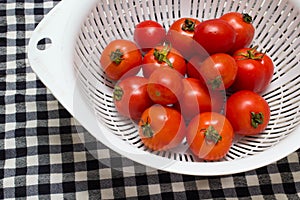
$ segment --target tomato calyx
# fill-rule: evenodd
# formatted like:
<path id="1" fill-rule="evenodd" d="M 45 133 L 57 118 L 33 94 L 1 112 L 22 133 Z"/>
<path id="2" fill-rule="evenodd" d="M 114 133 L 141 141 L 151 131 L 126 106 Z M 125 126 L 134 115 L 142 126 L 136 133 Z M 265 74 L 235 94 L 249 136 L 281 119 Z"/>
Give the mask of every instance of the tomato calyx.
<path id="1" fill-rule="evenodd" d="M 253 22 L 253 21 L 252 17 L 248 14 L 246 13 L 242 13 L 243 19 L 243 21 L 249 24 Z"/>
<path id="2" fill-rule="evenodd" d="M 258 46 L 256 46 L 248 50 L 244 53 L 241 53 L 237 55 L 241 56 L 243 57 L 238 60 L 244 60 L 248 59 L 255 60 L 260 60 L 264 58 L 262 57 L 264 57 L 266 53 L 262 53 L 258 51 L 257 50 Z"/>
<path id="3" fill-rule="evenodd" d="M 141 126 L 143 135 L 147 138 L 149 138 L 153 137 L 154 133 L 154 132 L 151 126 L 149 121 L 149 117 L 147 117 L 147 121 L 145 123 L 142 119 L 142 124 Z"/>
<path id="4" fill-rule="evenodd" d="M 173 68 L 173 64 L 171 62 L 167 57 L 167 56 L 171 49 L 171 45 L 169 46 L 170 45 L 166 45 L 160 50 L 159 50 L 155 48 L 153 54 L 155 58 L 156 59 L 160 62 L 164 62 L 168 64 L 169 67 Z"/>
<path id="5" fill-rule="evenodd" d="M 222 141 L 222 137 L 215 128 L 211 125 L 209 126 L 207 127 L 209 128 L 200 129 L 203 131 L 204 131 L 205 138 L 208 143 L 211 142 L 215 143 L 215 144 L 219 142 L 221 139 Z"/>
<path id="6" fill-rule="evenodd" d="M 113 99 L 117 101 L 120 101 L 122 98 L 124 93 L 123 89 L 119 86 L 115 86 L 113 93 Z"/>
<path id="7" fill-rule="evenodd" d="M 222 82 L 222 77 L 220 76 L 218 76 L 208 82 L 209 85 L 211 85 L 213 90 L 215 90 L 221 86 Z"/>
<path id="8" fill-rule="evenodd" d="M 182 25 L 181 29 L 184 31 L 188 31 L 193 32 L 195 29 L 195 24 L 197 24 L 193 21 L 189 19 L 185 19 L 184 23 Z"/>
<path id="9" fill-rule="evenodd" d="M 253 112 L 251 112 L 251 125 L 253 128 L 257 128 L 260 124 L 263 124 L 264 120 L 264 116 L 262 112 L 257 113 Z"/>
<path id="10" fill-rule="evenodd" d="M 116 50 L 111 52 L 110 56 L 110 60 L 116 64 L 118 65 L 119 64 L 123 61 L 121 60 L 124 60 L 123 55 L 124 55 L 121 51 L 120 49 L 116 49 Z"/>

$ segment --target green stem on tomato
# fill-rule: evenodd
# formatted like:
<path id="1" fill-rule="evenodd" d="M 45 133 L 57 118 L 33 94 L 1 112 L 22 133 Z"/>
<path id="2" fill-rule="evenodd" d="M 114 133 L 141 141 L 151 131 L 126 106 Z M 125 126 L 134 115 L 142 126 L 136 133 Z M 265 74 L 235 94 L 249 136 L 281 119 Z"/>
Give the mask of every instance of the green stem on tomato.
<path id="1" fill-rule="evenodd" d="M 164 62 L 168 64 L 169 67 L 173 68 L 173 64 L 171 62 L 167 57 L 167 56 L 171 49 L 171 46 L 167 45 L 165 45 L 161 50 L 157 50 L 155 47 L 154 52 L 153 54 L 155 58 L 156 59 L 160 62 Z"/>
<path id="2" fill-rule="evenodd" d="M 216 144 L 217 143 L 221 140 L 222 140 L 222 137 L 215 128 L 211 125 L 206 129 L 202 129 L 204 130 L 205 139 L 209 142 L 211 141 Z"/>
<path id="3" fill-rule="evenodd" d="M 208 84 L 211 85 L 212 89 L 214 90 L 220 87 L 223 81 L 222 82 L 222 77 L 220 76 L 218 76 L 214 79 L 209 81 Z"/>
<path id="4" fill-rule="evenodd" d="M 154 133 L 154 132 L 149 122 L 149 118 L 147 116 L 147 121 L 145 122 L 142 121 L 143 124 L 141 126 L 143 135 L 148 138 L 149 138 L 153 137 Z"/>
<path id="5" fill-rule="evenodd" d="M 253 22 L 253 21 L 252 17 L 248 14 L 246 13 L 242 13 L 243 17 L 243 21 L 249 24 Z"/>
<path id="6" fill-rule="evenodd" d="M 116 50 L 111 52 L 110 56 L 110 60 L 118 65 L 119 64 L 122 62 L 123 59 L 124 61 L 123 54 L 120 49 L 116 49 Z"/>
<path id="7" fill-rule="evenodd" d="M 189 19 L 185 19 L 185 20 L 181 28 L 183 29 L 181 30 L 187 31 L 191 31 L 191 32 L 195 30 L 195 22 Z"/>
<path id="8" fill-rule="evenodd" d="M 253 128 L 257 128 L 260 124 L 263 124 L 264 120 L 264 114 L 263 116 L 262 112 L 257 113 L 253 112 L 251 112 L 251 125 Z"/>
<path id="9" fill-rule="evenodd" d="M 117 101 L 120 101 L 122 98 L 124 93 L 123 89 L 119 86 L 115 86 L 114 88 L 113 95 L 113 99 Z"/>
<path id="10" fill-rule="evenodd" d="M 264 57 L 266 53 L 262 53 L 257 51 L 258 46 L 254 46 L 254 47 L 248 50 L 247 49 L 247 53 L 240 53 L 239 55 L 244 57 L 245 58 L 240 58 L 240 60 L 252 59 L 253 60 L 260 60 Z M 257 55 L 258 54 L 260 55 Z"/>

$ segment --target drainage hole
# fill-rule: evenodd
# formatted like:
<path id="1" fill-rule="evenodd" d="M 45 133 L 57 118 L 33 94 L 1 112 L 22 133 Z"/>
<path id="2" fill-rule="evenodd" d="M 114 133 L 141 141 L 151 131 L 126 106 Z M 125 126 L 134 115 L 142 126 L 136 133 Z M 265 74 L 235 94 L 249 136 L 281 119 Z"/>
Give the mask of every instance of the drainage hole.
<path id="1" fill-rule="evenodd" d="M 49 38 L 42 38 L 44 39 L 40 39 L 37 44 L 37 49 L 38 49 L 42 51 L 47 49 L 51 46 L 52 42 L 53 41 Z"/>

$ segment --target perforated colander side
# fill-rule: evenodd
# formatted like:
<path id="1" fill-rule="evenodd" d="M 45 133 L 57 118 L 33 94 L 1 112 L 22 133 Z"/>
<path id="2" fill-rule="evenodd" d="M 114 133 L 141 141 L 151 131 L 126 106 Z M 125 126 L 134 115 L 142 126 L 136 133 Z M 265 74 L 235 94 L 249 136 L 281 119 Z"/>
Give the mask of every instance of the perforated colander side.
<path id="1" fill-rule="evenodd" d="M 150 151 L 144 147 L 138 135 L 136 124 L 127 118 L 118 115 L 113 103 L 112 94 L 114 83 L 106 78 L 104 73 L 99 66 L 99 59 L 102 51 L 111 40 L 119 38 L 132 39 L 134 27 L 138 22 L 148 19 L 153 19 L 164 25 L 166 29 L 177 19 L 184 16 L 194 17 L 202 20 L 218 17 L 227 12 L 232 11 L 246 12 L 253 16 L 256 35 L 252 45 L 259 45 L 260 50 L 265 51 L 274 60 L 275 70 L 272 82 L 270 86 L 263 95 L 271 107 L 271 118 L 267 129 L 262 133 L 255 136 L 237 137 L 229 152 L 222 162 L 238 159 L 262 152 L 272 147 L 284 139 L 299 125 L 300 111 L 300 93 L 299 89 L 300 81 L 300 66 L 299 57 L 300 53 L 299 28 L 300 21 L 299 12 L 290 2 L 281 0 L 249 1 L 227 1 L 223 0 L 215 1 L 204 0 L 200 1 L 158 0 L 150 1 L 131 1 L 99 1 L 83 24 L 77 40 L 75 52 L 74 68 L 84 93 L 88 97 L 90 105 L 93 109 L 99 121 L 103 124 L 115 135 L 124 141 L 124 145 L 134 145 L 138 151 Z M 194 162 L 198 160 L 187 150 L 186 142 L 183 142 L 179 147 L 171 150 L 151 153 L 177 161 Z"/>

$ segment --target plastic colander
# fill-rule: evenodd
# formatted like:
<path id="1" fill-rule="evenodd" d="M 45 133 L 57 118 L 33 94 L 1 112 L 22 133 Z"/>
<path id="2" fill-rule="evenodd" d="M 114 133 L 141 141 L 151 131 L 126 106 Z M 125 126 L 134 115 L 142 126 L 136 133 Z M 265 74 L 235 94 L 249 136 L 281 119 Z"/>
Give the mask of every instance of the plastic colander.
<path id="1" fill-rule="evenodd" d="M 86 130 L 100 142 L 112 150 L 133 161 L 152 168 L 177 173 L 193 175 L 221 175 L 242 172 L 262 167 L 278 160 L 297 150 L 300 146 L 300 83 L 300 27 L 300 1 L 276 0 L 237 0 L 233 1 L 223 0 L 214 1 L 210 0 L 194 0 L 190 1 L 176 0 L 92 0 L 85 1 L 79 0 L 63 0 L 41 21 L 32 34 L 28 47 L 28 57 L 32 68 L 40 79 L 60 102 Z M 121 38 L 132 40 L 135 25 L 141 21 L 151 19 L 160 22 L 167 30 L 176 19 L 183 17 L 192 17 L 197 18 L 201 21 L 218 17 L 230 11 L 246 12 L 252 16 L 256 32 L 252 46 L 257 45 L 271 57 L 275 66 L 274 76 L 270 86 L 262 95 L 270 105 L 271 111 L 271 118 L 268 126 L 264 132 L 254 136 L 236 137 L 227 155 L 221 161 L 209 162 L 200 161 L 188 150 L 186 142 L 173 149 L 165 151 L 150 151 L 144 146 L 139 137 L 136 124 L 129 119 L 119 115 L 115 108 L 112 98 L 114 82 L 108 80 L 99 66 L 99 58 L 105 46 L 114 39 Z"/>

